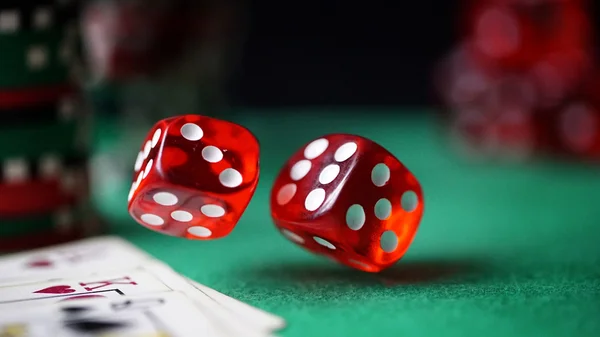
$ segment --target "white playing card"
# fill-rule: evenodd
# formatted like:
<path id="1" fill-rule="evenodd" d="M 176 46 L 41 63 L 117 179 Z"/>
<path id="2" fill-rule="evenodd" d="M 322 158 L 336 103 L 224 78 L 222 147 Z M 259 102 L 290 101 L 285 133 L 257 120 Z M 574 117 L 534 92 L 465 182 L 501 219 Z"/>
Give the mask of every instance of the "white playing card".
<path id="1" fill-rule="evenodd" d="M 211 298 L 199 291 L 184 278 L 177 274 L 169 267 L 159 262 L 149 262 L 142 268 L 119 272 L 109 272 L 77 278 L 48 281 L 0 287 L 0 310 L 5 310 L 51 303 L 56 303 L 79 299 L 105 298 L 114 299 L 124 296 L 131 295 L 172 292 L 177 291 L 182 292 L 187 296 L 211 319 L 212 333 L 220 337 L 231 336 L 260 337 L 269 335 L 270 331 L 252 326 L 248 326 L 221 306 Z"/>
<path id="2" fill-rule="evenodd" d="M 264 328 L 269 331 L 275 331 L 283 329 L 286 324 L 284 319 L 259 309 L 221 293 L 211 288 L 191 280 L 189 280 L 193 286 L 213 299 L 239 317 L 250 325 L 254 325 L 258 329 Z"/>
<path id="3" fill-rule="evenodd" d="M 33 305 L 46 302 L 57 302 L 77 298 L 115 298 L 128 295 L 174 291 L 173 287 L 168 285 L 164 280 L 145 270 L 138 269 L 124 272 L 113 272 L 82 277 L 15 285 L 0 287 L 0 308 Z"/>
<path id="4" fill-rule="evenodd" d="M 245 321 L 238 318 L 238 316 L 233 316 L 231 312 L 217 302 L 195 287 L 185 278 L 177 274 L 169 267 L 163 264 L 153 264 L 152 271 L 158 274 L 169 284 L 175 289 L 182 292 L 192 300 L 196 302 L 207 315 L 212 318 L 219 333 L 225 336 L 230 336 L 237 337 L 241 336 L 246 337 L 259 337 L 272 336 L 272 330 L 262 327 L 258 327 L 254 325 L 247 325 Z"/>
<path id="5" fill-rule="evenodd" d="M 227 320 L 232 318 L 237 326 L 250 325 L 251 329 L 261 333 L 279 330 L 285 326 L 285 322 L 282 318 L 272 315 L 199 284 L 190 285 L 187 280 L 183 281 L 172 269 L 156 260 L 150 255 L 124 240 L 113 236 L 107 236 L 11 255 L 0 258 L 0 303 L 5 302 L 1 286 L 19 286 L 19 289 L 26 284 L 37 284 L 52 280 L 47 289 L 39 288 L 37 293 L 13 293 L 20 298 L 10 305 L 26 305 L 30 302 L 39 300 L 48 301 L 59 300 L 66 297 L 117 297 L 142 289 L 142 291 L 159 291 L 153 277 L 143 279 L 142 286 L 130 286 L 122 284 L 120 289 L 96 289 L 85 294 L 70 292 L 77 289 L 61 287 L 59 280 L 71 281 L 76 277 L 80 279 L 101 279 L 108 275 L 115 275 L 122 271 L 135 270 L 139 273 L 144 270 L 148 271 L 153 275 L 161 275 L 161 283 L 168 283 L 171 288 L 175 284 L 188 287 L 184 290 L 190 293 L 202 292 L 197 295 L 196 301 L 212 308 L 213 314 Z"/>
<path id="6" fill-rule="evenodd" d="M 0 286 L 17 285 L 40 282 L 47 280 L 56 280 L 104 274 L 111 271 L 119 271 L 137 269 L 142 269 L 150 264 L 150 269 L 155 264 L 152 256 L 119 237 L 106 236 L 97 238 L 83 240 L 72 243 L 0 257 Z M 194 286 L 200 291 L 217 302 L 234 315 L 246 321 L 251 321 L 253 326 L 263 331 L 274 331 L 285 327 L 285 322 L 282 318 L 272 315 L 199 284 L 194 282 Z M 120 296 L 115 293 L 109 292 L 104 296 Z"/>
<path id="7" fill-rule="evenodd" d="M 23 310 L 6 312 L 0 312 L 0 336 L 57 337 L 112 336 L 164 336 L 175 337 L 204 336 L 213 337 L 207 317 L 198 309 L 196 305 L 179 292 L 125 296 L 114 299 L 102 299 L 61 302 L 53 305 L 31 307 Z"/>
<path id="8" fill-rule="evenodd" d="M 151 256 L 121 238 L 110 236 L 83 240 L 72 243 L 0 257 L 0 286 L 60 278 L 65 278 L 84 275 L 106 269 L 117 270 L 125 270 L 137 267 L 144 262 L 152 258 Z"/>

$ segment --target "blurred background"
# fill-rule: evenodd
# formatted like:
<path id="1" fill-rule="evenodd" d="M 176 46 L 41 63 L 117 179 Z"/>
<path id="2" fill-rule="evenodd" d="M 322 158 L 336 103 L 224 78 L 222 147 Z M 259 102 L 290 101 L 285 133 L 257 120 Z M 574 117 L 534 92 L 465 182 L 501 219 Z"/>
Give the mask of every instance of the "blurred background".
<path id="1" fill-rule="evenodd" d="M 228 64 L 229 71 L 224 91 L 228 97 L 228 102 L 234 105 L 265 107 L 297 105 L 432 105 L 438 97 L 432 92 L 431 79 L 433 69 L 449 51 L 469 36 L 461 22 L 467 18 L 473 1 L 461 0 L 438 2 L 431 0 L 392 4 L 382 1 L 374 1 L 369 3 L 329 1 L 305 1 L 300 4 L 282 4 L 276 1 L 240 1 L 225 1 L 228 5 L 223 10 L 235 22 L 223 22 L 221 17 L 212 17 L 219 23 L 230 26 L 236 39 L 235 60 Z M 599 29 L 600 6 L 591 1 L 584 1 L 587 15 L 594 33 L 590 37 L 597 49 L 595 34 Z"/>
<path id="2" fill-rule="evenodd" d="M 600 85 L 599 70 L 600 2 L 596 0 L 468 0 L 373 1 L 309 0 L 301 1 L 181 0 L 0 0 L 0 254 L 56 244 L 104 233 L 116 234 L 140 247 L 189 278 L 289 319 L 286 336 L 347 336 L 402 333 L 423 336 L 598 336 L 600 255 Z M 418 179 L 424 192 L 424 214 L 414 241 L 400 263 L 374 276 L 345 268 L 287 241 L 273 224 L 269 207 L 271 187 L 285 161 L 308 142 L 329 133 L 357 134 L 375 141 L 393 153 Z M 247 127 L 260 141 L 260 180 L 251 202 L 233 231 L 224 239 L 200 241 L 167 236 L 135 223 L 127 209 L 136 161 L 158 120 L 183 114 L 201 114 L 231 121 Z"/>
<path id="3" fill-rule="evenodd" d="M 125 207 L 134 162 L 148 130 L 161 118 L 184 114 L 202 114 L 235 121 L 252 129 L 263 143 L 265 171 L 274 175 L 289 154 L 320 132 L 355 132 L 386 143 L 385 147 L 402 149 L 401 161 L 424 151 L 429 157 L 415 166 L 424 171 L 442 157 L 466 163 L 491 163 L 490 169 L 550 159 L 552 169 L 563 164 L 583 164 L 586 170 L 595 170 L 600 156 L 600 86 L 597 76 L 600 5 L 588 0 L 506 0 L 373 2 L 305 1 L 295 4 L 275 1 L 209 0 L 88 0 L 4 0 L 0 6 L 0 109 L 7 116 L 0 128 L 2 143 L 19 145 L 0 150 L 5 169 L 0 194 L 6 205 L 0 215 L 5 223 L 17 223 L 0 231 L 6 249 L 20 249 L 92 234 L 105 229 L 96 219 L 82 234 L 77 226 L 98 209 L 104 220 L 130 224 Z M 314 128 L 308 121 L 341 119 L 343 123 L 327 128 Z M 54 233 L 60 228 L 58 238 L 31 240 L 31 233 Z M 405 148 L 411 141 L 424 147 Z M 8 246 L 17 237 L 24 239 Z"/>
<path id="4" fill-rule="evenodd" d="M 431 81 L 433 70 L 443 57 L 468 37 L 464 24 L 477 1 L 461 0 L 438 1 L 430 0 L 392 3 L 383 1 L 362 2 L 318 1 L 309 0 L 298 4 L 284 4 L 274 1 L 261 1 L 248 6 L 248 31 L 242 59 L 232 80 L 231 91 L 235 103 L 256 106 L 301 105 L 387 105 L 430 106 L 436 102 L 438 97 L 432 90 Z M 600 17 L 599 5 L 590 0 L 586 5 L 590 19 Z M 598 20 L 593 20 L 594 31 L 598 31 Z M 482 1 L 486 3 L 501 3 L 504 1 Z M 410 108 L 401 111 L 411 113 Z"/>

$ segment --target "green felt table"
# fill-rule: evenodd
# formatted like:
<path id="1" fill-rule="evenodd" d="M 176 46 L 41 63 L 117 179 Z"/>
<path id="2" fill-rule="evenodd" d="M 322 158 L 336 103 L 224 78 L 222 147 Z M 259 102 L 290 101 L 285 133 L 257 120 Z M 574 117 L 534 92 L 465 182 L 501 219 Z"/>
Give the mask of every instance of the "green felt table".
<path id="1" fill-rule="evenodd" d="M 160 235 L 138 225 L 125 213 L 128 182 L 102 190 L 97 197 L 99 207 L 112 221 L 112 232 L 125 238 L 167 263 L 179 272 L 224 293 L 284 317 L 289 324 L 281 336 L 558 336 L 600 336 L 600 169 L 571 164 L 542 162 L 525 165 L 470 164 L 457 158 L 438 134 L 433 116 L 424 110 L 409 118 L 392 109 L 382 110 L 299 109 L 276 111 L 241 111 L 234 116 L 236 122 L 244 124 L 256 134 L 262 145 L 260 184 L 246 212 L 230 236 L 217 241 L 189 241 Z M 354 133 L 373 139 L 393 152 L 420 179 L 425 195 L 425 213 L 414 242 L 405 257 L 392 268 L 379 274 L 362 273 L 336 264 L 327 259 L 313 255 L 285 240 L 273 226 L 269 211 L 270 186 L 285 159 L 311 139 L 330 132 Z M 132 154 L 136 152 L 142 139 L 134 139 Z M 99 130 L 102 138 L 112 131 Z"/>

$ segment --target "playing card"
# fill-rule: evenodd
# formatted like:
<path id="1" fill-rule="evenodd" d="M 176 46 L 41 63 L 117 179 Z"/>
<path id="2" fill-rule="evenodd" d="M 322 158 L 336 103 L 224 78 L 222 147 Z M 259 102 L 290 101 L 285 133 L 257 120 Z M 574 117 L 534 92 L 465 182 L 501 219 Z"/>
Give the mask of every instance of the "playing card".
<path id="1" fill-rule="evenodd" d="M 121 238 L 109 236 L 89 239 L 67 244 L 0 257 L 0 286 L 60 278 L 65 278 L 78 275 L 84 275 L 106 269 L 119 270 L 124 270 L 137 267 L 145 261 L 150 260 L 151 256 Z"/>
<path id="2" fill-rule="evenodd" d="M 237 316 L 248 324 L 254 326 L 258 329 L 264 329 L 268 331 L 275 331 L 283 329 L 286 325 L 284 319 L 275 315 L 266 312 L 240 301 L 230 297 L 204 285 L 198 283 L 190 279 L 189 282 L 200 291 L 204 293 Z"/>
<path id="3" fill-rule="evenodd" d="M 61 280 L 40 282 L 0 287 L 0 309 L 7 306 L 13 307 L 33 304 L 37 305 L 44 302 L 57 302 L 69 299 L 84 298 L 115 298 L 128 295 L 174 291 L 173 286 L 168 284 L 164 279 L 171 279 L 170 274 L 163 279 L 146 270 L 139 269 L 121 272 L 114 272 Z"/>
<path id="4" fill-rule="evenodd" d="M 7 256 L 0 258 L 0 308 L 3 301 L 7 305 L 28 305 L 39 300 L 48 301 L 58 301 L 68 298 L 115 298 L 138 291 L 147 292 L 160 291 L 160 283 L 168 283 L 171 290 L 175 285 L 188 287 L 180 291 L 185 291 L 196 297 L 195 301 L 212 308 L 212 315 L 220 316 L 224 320 L 234 320 L 234 326 L 249 325 L 250 329 L 263 333 L 268 333 L 285 327 L 284 320 L 229 297 L 200 284 L 190 285 L 187 280 L 183 281 L 172 269 L 156 260 L 150 255 L 124 240 L 113 236 L 106 236 Z M 2 286 L 16 286 L 20 289 L 27 284 L 40 284 L 51 280 L 46 287 L 42 287 L 29 294 L 25 292 L 10 292 L 17 297 L 4 298 Z M 126 275 L 121 271 L 136 270 L 136 277 L 142 277 L 142 283 L 116 277 L 112 283 L 108 275 Z M 81 286 L 74 277 L 91 280 L 97 284 Z M 148 277 L 140 276 L 143 271 L 148 271 L 152 276 Z M 60 280 L 76 281 L 74 285 L 70 283 L 58 282 Z M 161 282 L 155 283 L 155 275 L 160 275 Z M 127 282 L 136 282 L 136 286 Z M 98 283 L 102 278 L 105 283 Z M 86 287 L 91 290 L 82 289 Z"/>
<path id="5" fill-rule="evenodd" d="M 103 299 L 61 302 L 53 305 L 31 307 L 23 310 L 6 312 L 0 310 L 0 336 L 57 337 L 112 336 L 151 336 L 162 337 L 217 336 L 210 331 L 210 322 L 197 306 L 181 293 L 173 292 L 169 293 L 124 296 L 114 299 Z"/>
<path id="6" fill-rule="evenodd" d="M 12 309 L 42 304 L 55 303 L 80 299 L 116 299 L 123 296 L 132 295 L 161 293 L 177 291 L 185 294 L 202 311 L 211 319 L 212 333 L 219 336 L 232 336 L 257 337 L 268 336 L 272 331 L 262 327 L 250 326 L 206 295 L 194 287 L 184 278 L 177 274 L 169 267 L 159 262 L 147 262 L 144 267 L 128 271 L 116 272 L 109 272 L 77 278 L 48 281 L 0 287 L 0 310 Z"/>

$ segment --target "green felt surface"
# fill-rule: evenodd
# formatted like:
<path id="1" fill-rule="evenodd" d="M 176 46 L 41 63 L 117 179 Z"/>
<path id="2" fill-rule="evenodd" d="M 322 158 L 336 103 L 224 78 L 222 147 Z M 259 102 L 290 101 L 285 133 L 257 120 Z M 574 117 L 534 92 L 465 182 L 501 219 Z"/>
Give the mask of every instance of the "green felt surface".
<path id="1" fill-rule="evenodd" d="M 509 165 L 470 165 L 456 158 L 436 132 L 433 117 L 425 113 L 413 118 L 400 117 L 392 111 L 372 111 L 360 114 L 350 110 L 341 115 L 314 109 L 263 113 L 248 111 L 236 115 L 236 122 L 244 124 L 256 134 L 262 145 L 262 175 L 255 197 L 234 232 L 225 239 L 207 242 L 195 242 L 159 235 L 141 227 L 128 218 L 125 208 L 128 185 L 99 197 L 99 205 L 114 221 L 113 231 L 168 263 L 179 272 L 224 293 L 284 317 L 289 324 L 281 336 L 573 336 L 599 336 L 600 330 L 600 169 L 566 164 L 540 163 L 523 166 Z M 288 242 L 276 231 L 270 219 L 268 203 L 270 185 L 284 160 L 307 141 L 329 132 L 356 133 L 375 140 L 397 155 L 421 181 L 425 195 L 425 214 L 415 240 L 404 259 L 391 269 L 379 274 L 360 273 L 308 253 Z"/>

